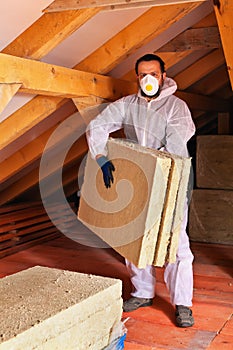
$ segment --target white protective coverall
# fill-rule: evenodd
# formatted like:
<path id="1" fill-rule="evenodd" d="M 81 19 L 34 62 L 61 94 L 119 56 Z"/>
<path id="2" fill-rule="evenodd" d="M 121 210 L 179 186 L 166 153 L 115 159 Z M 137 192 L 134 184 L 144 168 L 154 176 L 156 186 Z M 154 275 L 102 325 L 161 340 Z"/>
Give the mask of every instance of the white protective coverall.
<path id="1" fill-rule="evenodd" d="M 179 155 L 184 157 L 188 156 L 187 142 L 195 132 L 195 127 L 189 110 L 185 102 L 173 95 L 178 87 L 173 79 L 166 77 L 159 96 L 149 102 L 141 95 L 140 91 L 136 94 L 124 97 L 110 104 L 93 120 L 90 123 L 87 130 L 87 139 L 92 157 L 95 158 L 98 153 L 107 156 L 106 144 L 110 133 L 120 129 L 123 127 L 126 138 L 143 146 L 158 149 Z M 176 263 L 165 265 L 164 279 L 170 294 L 172 304 L 177 305 L 192 306 L 193 284 L 193 272 L 192 268 L 193 256 L 189 246 L 189 239 L 186 232 L 188 209 L 188 204 L 185 209 L 185 216 L 181 230 Z M 134 289 L 132 296 L 143 298 L 153 298 L 155 294 L 155 267 L 149 265 L 144 269 L 140 269 L 126 260 L 126 265 L 129 272 Z"/>

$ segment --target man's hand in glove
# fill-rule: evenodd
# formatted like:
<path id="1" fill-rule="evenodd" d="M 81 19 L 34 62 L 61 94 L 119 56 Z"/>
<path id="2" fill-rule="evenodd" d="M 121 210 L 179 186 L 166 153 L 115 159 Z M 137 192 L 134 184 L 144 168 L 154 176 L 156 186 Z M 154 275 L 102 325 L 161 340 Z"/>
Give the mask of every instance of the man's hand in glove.
<path id="1" fill-rule="evenodd" d="M 96 160 L 101 169 L 102 170 L 104 183 L 106 188 L 110 188 L 112 182 L 113 184 L 114 180 L 112 172 L 115 171 L 115 168 L 111 161 L 110 161 L 104 156 L 102 156 L 96 159 Z"/>

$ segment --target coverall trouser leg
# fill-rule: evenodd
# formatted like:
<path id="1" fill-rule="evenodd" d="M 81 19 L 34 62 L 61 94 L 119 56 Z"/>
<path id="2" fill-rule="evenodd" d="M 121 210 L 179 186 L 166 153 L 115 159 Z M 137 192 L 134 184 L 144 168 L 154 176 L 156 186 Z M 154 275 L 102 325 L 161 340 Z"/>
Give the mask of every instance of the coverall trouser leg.
<path id="1" fill-rule="evenodd" d="M 193 269 L 192 265 L 193 261 L 193 255 L 190 249 L 189 239 L 186 231 L 188 212 L 188 205 L 185 209 L 185 216 L 182 224 L 176 262 L 172 264 L 170 263 L 166 264 L 164 274 L 164 279 L 170 295 L 171 303 L 177 305 L 192 306 L 193 288 Z M 135 297 L 144 298 L 154 298 L 155 294 L 155 286 L 156 280 L 155 271 L 155 267 L 147 264 L 146 268 L 140 269 L 126 259 L 126 264 L 134 289 L 131 295 Z"/>

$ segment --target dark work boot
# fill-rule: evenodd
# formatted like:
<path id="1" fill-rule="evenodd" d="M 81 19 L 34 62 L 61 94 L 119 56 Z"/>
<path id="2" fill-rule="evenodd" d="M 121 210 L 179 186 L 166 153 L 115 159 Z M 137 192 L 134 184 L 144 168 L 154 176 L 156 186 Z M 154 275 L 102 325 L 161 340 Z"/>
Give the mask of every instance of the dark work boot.
<path id="1" fill-rule="evenodd" d="M 153 301 L 153 299 L 148 298 L 144 298 L 132 297 L 131 298 L 123 303 L 123 310 L 124 312 L 128 312 L 133 311 L 141 307 L 144 307 L 152 305 Z"/>
<path id="2" fill-rule="evenodd" d="M 176 320 L 176 325 L 179 327 L 184 327 L 182 328 L 190 327 L 194 325 L 194 319 L 192 315 L 192 312 L 190 308 L 182 305 L 176 305 L 176 310 L 175 314 Z"/>

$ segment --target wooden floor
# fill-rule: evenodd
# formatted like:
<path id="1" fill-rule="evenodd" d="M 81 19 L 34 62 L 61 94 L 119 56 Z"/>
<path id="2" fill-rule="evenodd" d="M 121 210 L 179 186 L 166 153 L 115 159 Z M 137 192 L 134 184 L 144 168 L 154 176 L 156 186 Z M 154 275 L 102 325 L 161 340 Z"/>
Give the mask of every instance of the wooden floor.
<path id="1" fill-rule="evenodd" d="M 195 324 L 192 328 L 184 329 L 177 328 L 174 323 L 174 309 L 170 302 L 163 280 L 163 269 L 157 268 L 157 276 L 156 295 L 153 306 L 140 309 L 131 313 L 123 313 L 123 319 L 130 317 L 126 324 L 128 330 L 125 345 L 125 350 L 157 350 L 166 349 L 175 350 L 186 349 L 199 350 L 203 349 L 214 350 L 233 350 L 233 246 L 228 246 L 208 244 L 192 243 L 192 249 L 195 256 L 194 267 L 194 297 L 193 311 L 195 319 Z M 3 277 L 36 265 L 46 266 L 99 275 L 118 278 L 123 281 L 123 298 L 129 298 L 131 287 L 123 259 L 111 249 L 95 248 L 80 244 L 63 236 L 60 238 L 46 242 L 0 259 L 0 276 Z"/>

